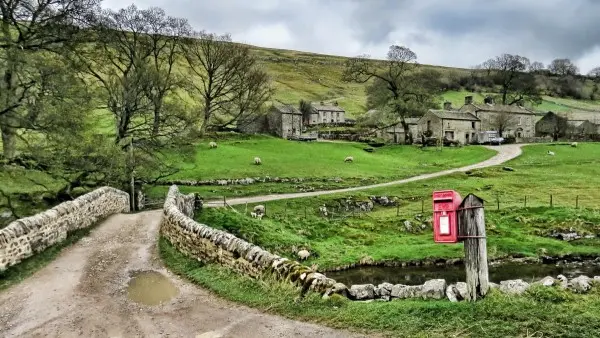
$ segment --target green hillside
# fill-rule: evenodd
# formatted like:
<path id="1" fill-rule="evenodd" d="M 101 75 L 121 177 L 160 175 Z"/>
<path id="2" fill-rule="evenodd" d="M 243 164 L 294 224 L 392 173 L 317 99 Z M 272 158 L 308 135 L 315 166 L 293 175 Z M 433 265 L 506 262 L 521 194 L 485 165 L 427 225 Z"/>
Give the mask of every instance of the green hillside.
<path id="1" fill-rule="evenodd" d="M 340 80 L 344 65 L 345 57 L 309 53 L 305 52 L 265 48 L 256 47 L 252 46 L 252 51 L 257 56 L 272 78 L 276 90 L 275 99 L 285 103 L 295 104 L 301 99 L 316 101 L 337 101 L 347 112 L 349 116 L 354 117 L 358 116 L 366 111 L 365 84 L 345 83 Z M 542 104 L 532 107 L 535 111 L 544 112 L 550 111 L 560 112 L 578 112 L 588 110 L 600 111 L 600 101 L 578 100 L 544 96 Z M 445 100 L 452 102 L 453 106 L 457 108 L 463 105 L 465 95 L 473 95 L 475 102 L 482 102 L 485 93 L 473 93 L 465 91 L 449 91 L 444 94 L 440 104 Z M 443 67 L 426 65 L 442 72 L 444 77 L 455 77 L 468 75 L 469 69 Z"/>

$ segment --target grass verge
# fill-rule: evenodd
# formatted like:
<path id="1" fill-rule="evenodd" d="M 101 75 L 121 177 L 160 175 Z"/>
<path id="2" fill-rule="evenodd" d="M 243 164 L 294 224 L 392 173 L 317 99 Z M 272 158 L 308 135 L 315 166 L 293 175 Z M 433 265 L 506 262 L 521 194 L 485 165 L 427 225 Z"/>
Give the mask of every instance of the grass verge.
<path id="1" fill-rule="evenodd" d="M 225 268 L 213 265 L 204 265 L 179 253 L 165 238 L 159 240 L 160 255 L 168 268 L 178 274 L 224 298 L 257 308 L 263 311 L 295 319 L 311 321 L 332 327 L 393 337 L 594 337 L 600 336 L 600 293 L 597 287 L 588 295 L 578 295 L 556 288 L 532 287 L 524 296 L 516 297 L 493 292 L 485 299 L 476 303 L 453 303 L 446 301 L 403 300 L 388 302 L 352 302 L 338 296 L 325 300 L 314 294 L 310 294 L 304 299 L 295 301 L 300 291 L 291 285 L 267 280 L 257 280 L 238 275 Z"/>

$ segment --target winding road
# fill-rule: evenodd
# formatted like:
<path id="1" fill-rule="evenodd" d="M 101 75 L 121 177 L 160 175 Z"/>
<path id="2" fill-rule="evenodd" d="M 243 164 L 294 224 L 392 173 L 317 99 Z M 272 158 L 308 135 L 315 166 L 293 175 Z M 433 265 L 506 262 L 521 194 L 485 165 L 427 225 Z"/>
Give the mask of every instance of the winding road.
<path id="1" fill-rule="evenodd" d="M 79 242 L 65 249 L 55 260 L 26 280 L 0 293 L 0 337 L 197 337 L 206 338 L 229 337 L 359 337 L 360 335 L 287 319 L 273 315 L 263 314 L 256 310 L 220 299 L 209 292 L 175 276 L 162 265 L 157 252 L 158 229 L 162 213 L 161 209 L 133 214 L 118 214 L 110 217 Z M 156 306 L 141 305 L 129 300 L 126 291 L 131 272 L 150 269 L 160 272 L 168 277 L 180 292 L 169 301 Z M 445 175 L 451 173 L 500 164 L 519 155 L 521 151 L 518 145 L 492 147 L 500 152 L 490 159 L 473 165 L 376 185 L 327 191 L 242 198 L 228 201 L 229 204 L 251 203 L 345 192 L 400 184 Z"/>

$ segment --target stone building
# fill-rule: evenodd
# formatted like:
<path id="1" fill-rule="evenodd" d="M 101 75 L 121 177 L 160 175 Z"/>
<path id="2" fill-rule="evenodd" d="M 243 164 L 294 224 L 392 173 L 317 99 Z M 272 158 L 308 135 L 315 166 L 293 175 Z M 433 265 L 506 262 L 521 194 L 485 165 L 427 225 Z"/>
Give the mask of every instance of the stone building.
<path id="1" fill-rule="evenodd" d="M 510 105 L 496 104 L 493 98 L 489 97 L 485 99 L 483 104 L 473 103 L 473 96 L 465 96 L 465 103 L 458 111 L 465 113 L 471 113 L 481 121 L 480 131 L 494 131 L 498 132 L 502 129 L 502 137 L 514 136 L 518 142 L 534 137 L 535 133 L 536 113 L 520 105 Z"/>
<path id="2" fill-rule="evenodd" d="M 250 121 L 243 121 L 238 123 L 238 127 L 243 133 L 256 134 L 258 133 L 275 135 L 283 138 L 298 137 L 301 135 L 303 126 L 302 119 L 302 113 L 296 108 L 290 105 L 279 104 L 271 106 L 266 114 Z"/>
<path id="3" fill-rule="evenodd" d="M 568 121 L 566 117 L 555 113 L 550 111 L 541 118 L 535 125 L 535 137 L 552 137 L 555 141 L 565 136 L 567 131 L 568 125 Z"/>
<path id="4" fill-rule="evenodd" d="M 469 144 L 477 141 L 477 135 L 480 128 L 480 119 L 468 112 L 461 112 L 454 110 L 442 109 L 444 110 L 430 110 L 421 117 L 418 122 L 418 136 L 430 131 L 431 137 L 442 138 L 459 141 L 462 144 Z M 445 108 L 450 108 L 449 104 L 444 104 Z"/>
<path id="5" fill-rule="evenodd" d="M 567 136 L 571 139 L 587 139 L 594 138 L 598 133 L 598 128 L 599 126 L 587 120 L 567 120 L 567 128 L 566 132 Z"/>
<path id="6" fill-rule="evenodd" d="M 405 138 L 405 134 L 404 129 L 400 121 L 395 124 L 384 128 L 377 131 L 377 137 L 383 139 L 387 142 L 398 143 L 404 143 Z M 419 134 L 418 127 L 418 122 L 420 118 L 405 118 L 405 122 L 409 125 L 409 133 L 412 134 L 414 140 Z"/>
<path id="7" fill-rule="evenodd" d="M 345 110 L 338 106 L 337 101 L 332 104 L 326 104 L 322 101 L 319 103 L 311 103 L 313 111 L 308 122 L 309 125 L 336 124 L 339 123 L 345 123 Z"/>

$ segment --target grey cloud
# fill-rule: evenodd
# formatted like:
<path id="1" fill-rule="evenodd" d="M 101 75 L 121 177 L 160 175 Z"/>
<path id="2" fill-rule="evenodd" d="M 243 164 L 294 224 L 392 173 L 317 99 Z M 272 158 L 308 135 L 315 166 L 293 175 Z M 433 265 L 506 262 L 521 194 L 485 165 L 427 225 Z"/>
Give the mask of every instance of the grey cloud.
<path id="1" fill-rule="evenodd" d="M 600 45 L 600 0 L 441 0 L 212 0 L 135 0 L 140 7 L 157 6 L 164 8 L 171 15 L 187 18 L 194 27 L 220 33 L 229 32 L 235 37 L 256 27 L 277 23 L 284 25 L 292 34 L 293 46 L 313 52 L 355 54 L 377 50 L 380 55 L 373 55 L 383 58 L 385 47 L 395 42 L 394 37 L 401 36 L 402 43 L 436 53 L 428 58 L 446 66 L 447 54 L 464 52 L 465 47 L 472 50 L 478 49 L 476 55 L 486 55 L 490 57 L 505 52 L 522 54 L 532 59 L 547 62 L 554 58 L 568 57 L 576 60 Z M 462 66 L 468 66 L 484 60 L 473 60 L 466 52 Z M 119 2 L 115 0 L 106 0 L 107 6 L 116 7 Z M 366 49 L 359 52 L 356 48 Z"/>

